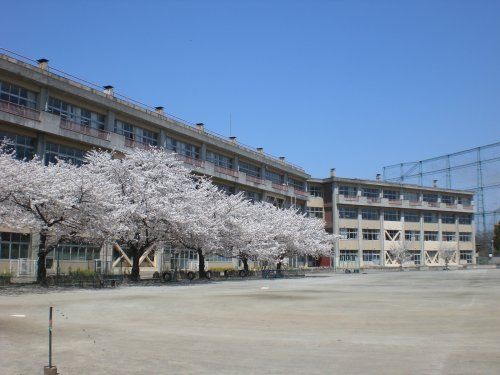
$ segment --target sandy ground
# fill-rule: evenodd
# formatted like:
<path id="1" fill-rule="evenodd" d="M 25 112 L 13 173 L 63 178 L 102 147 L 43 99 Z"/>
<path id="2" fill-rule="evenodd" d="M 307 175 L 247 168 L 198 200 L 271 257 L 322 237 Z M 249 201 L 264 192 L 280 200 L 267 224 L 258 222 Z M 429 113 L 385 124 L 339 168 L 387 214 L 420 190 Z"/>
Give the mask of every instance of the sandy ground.
<path id="1" fill-rule="evenodd" d="M 47 318 L 49 305 L 54 305 L 54 362 L 62 374 L 361 374 L 500 374 L 500 270 L 470 270 L 466 271 L 395 272 L 367 274 L 333 275 L 301 279 L 232 281 L 186 286 L 127 287 L 103 290 L 76 290 L 14 295 L 0 295 L 0 374 L 41 374 L 47 359 Z"/>

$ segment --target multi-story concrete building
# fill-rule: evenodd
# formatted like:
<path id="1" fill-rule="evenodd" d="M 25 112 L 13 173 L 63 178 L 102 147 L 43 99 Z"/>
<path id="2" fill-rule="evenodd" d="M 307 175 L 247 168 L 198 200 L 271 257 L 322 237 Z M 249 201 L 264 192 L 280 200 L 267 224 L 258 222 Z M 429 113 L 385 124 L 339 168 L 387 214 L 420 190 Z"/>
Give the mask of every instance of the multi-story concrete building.
<path id="1" fill-rule="evenodd" d="M 253 149 L 238 142 L 235 137 L 226 138 L 208 131 L 202 123 L 192 124 L 164 114 L 163 107 L 150 108 L 115 94 L 111 85 L 98 89 L 61 72 L 49 68 L 47 60 L 41 59 L 36 63 L 23 61 L 0 53 L 0 137 L 6 137 L 14 142 L 19 157 L 30 157 L 36 154 L 48 163 L 59 157 L 81 164 L 85 152 L 93 148 L 110 149 L 125 153 L 134 147 L 161 146 L 168 152 L 174 152 L 193 172 L 211 176 L 216 184 L 229 193 L 244 192 L 249 199 L 267 201 L 280 206 L 296 205 L 311 215 L 325 218 L 328 231 L 344 235 L 337 245 L 335 263 L 324 259 L 319 262 L 294 259 L 291 264 L 329 265 L 333 263 L 340 266 L 347 261 L 358 261 L 361 266 L 373 265 L 386 266 L 392 265 L 388 245 L 402 236 L 411 240 L 415 247 L 415 263 L 432 265 L 436 263 L 435 251 L 444 238 L 456 244 L 463 262 L 474 262 L 474 241 L 472 221 L 472 193 L 422 187 L 390 184 L 377 181 L 350 180 L 333 177 L 324 180 L 314 179 L 302 168 L 263 152 L 262 148 Z M 107 260 L 114 266 L 128 266 L 127 254 L 118 247 L 104 250 L 78 244 L 68 244 L 59 248 L 52 257 L 59 266 L 83 268 L 97 260 Z M 22 269 L 26 263 L 18 259 L 35 259 L 37 236 L 28 228 L 22 233 L 14 233 L 0 224 L 0 269 Z M 182 266 L 189 267 L 194 262 L 193 255 L 186 252 L 179 261 Z M 154 268 L 160 267 L 158 256 L 145 259 L 144 264 Z M 228 262 L 215 256 L 211 263 Z"/>

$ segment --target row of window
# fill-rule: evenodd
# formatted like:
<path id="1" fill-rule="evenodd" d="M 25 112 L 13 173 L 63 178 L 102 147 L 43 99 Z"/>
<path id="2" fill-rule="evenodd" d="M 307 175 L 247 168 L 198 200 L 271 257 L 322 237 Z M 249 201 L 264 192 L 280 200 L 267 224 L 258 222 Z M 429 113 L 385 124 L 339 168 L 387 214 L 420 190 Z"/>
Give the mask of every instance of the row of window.
<path id="1" fill-rule="evenodd" d="M 105 116 L 96 112 L 71 104 L 59 99 L 53 97 L 49 97 L 48 105 L 47 110 L 49 112 L 82 125 L 91 127 L 92 128 L 104 130 Z"/>
<path id="2" fill-rule="evenodd" d="M 64 244 L 59 246 L 55 249 L 54 256 L 55 261 L 56 260 L 81 261 L 87 261 L 96 259 L 100 259 L 100 248 L 93 246 L 86 245 L 80 244 Z"/>
<path id="3" fill-rule="evenodd" d="M 367 208 L 361 208 L 361 216 L 363 220 L 379 220 L 382 213 L 383 215 L 383 219 L 387 221 L 400 221 L 403 214 L 405 222 L 420 222 L 420 212 L 416 211 L 408 211 L 392 210 L 390 209 L 381 211 L 377 209 Z M 441 219 L 442 223 L 456 224 L 457 217 L 459 224 L 472 224 L 472 215 L 468 214 L 463 215 L 445 214 L 441 214 Z M 339 217 L 346 219 L 358 219 L 358 208 L 345 206 L 339 206 Z M 439 218 L 438 214 L 433 212 L 423 212 L 423 221 L 426 223 L 437 223 Z"/>
<path id="4" fill-rule="evenodd" d="M 420 195 L 418 192 L 405 191 L 401 191 L 389 189 L 384 189 L 382 190 L 377 188 L 361 187 L 360 192 L 361 196 L 373 199 L 377 199 L 381 197 L 391 200 L 399 200 L 401 196 L 405 200 L 418 203 Z M 469 198 L 459 196 L 441 195 L 441 202 L 448 204 L 453 204 L 456 202 L 460 204 L 470 204 L 471 202 Z M 339 188 L 339 194 L 348 197 L 356 197 L 358 194 L 358 187 L 350 185 L 341 185 Z M 428 193 L 422 193 L 422 200 L 425 202 L 434 203 L 438 202 L 438 194 Z"/>
<path id="5" fill-rule="evenodd" d="M 21 87 L 6 82 L 0 81 L 0 100 L 6 101 L 15 104 L 29 108 L 36 109 L 37 105 L 37 95 L 36 93 Z"/>
<path id="6" fill-rule="evenodd" d="M 340 228 L 339 233 L 342 239 L 347 240 L 353 240 L 358 238 L 358 228 Z M 379 240 L 381 231 L 378 229 L 362 229 L 362 238 L 365 240 Z M 421 237 L 420 231 L 414 230 L 404 230 L 405 240 L 410 241 L 420 241 Z M 401 231 L 397 230 L 384 230 L 386 240 L 391 241 L 395 241 L 400 240 Z M 456 232 L 449 232 L 443 231 L 441 235 L 442 241 L 449 242 L 453 242 L 457 240 L 457 236 Z M 438 241 L 439 235 L 439 231 L 424 231 L 424 241 Z M 472 242 L 472 232 L 459 232 L 458 239 L 461 242 Z"/>
<path id="7" fill-rule="evenodd" d="M 371 262 L 375 264 L 381 264 L 381 252 L 376 250 L 365 250 L 362 252 L 363 262 Z M 339 255 L 339 262 L 356 262 L 358 259 L 358 250 L 340 250 Z M 460 261 L 464 261 L 467 263 L 472 263 L 473 255 L 473 251 L 469 250 L 460 251 Z M 414 262 L 417 265 L 421 264 L 421 251 L 411 251 L 411 256 L 410 261 Z"/>

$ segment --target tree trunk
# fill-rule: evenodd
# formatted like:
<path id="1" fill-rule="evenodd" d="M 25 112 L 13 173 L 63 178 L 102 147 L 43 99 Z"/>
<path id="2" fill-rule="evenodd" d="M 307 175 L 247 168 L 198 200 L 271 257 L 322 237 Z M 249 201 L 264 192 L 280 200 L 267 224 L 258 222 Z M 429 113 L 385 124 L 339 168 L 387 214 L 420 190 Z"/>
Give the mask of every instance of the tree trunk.
<path id="1" fill-rule="evenodd" d="M 242 257 L 243 267 L 245 268 L 243 268 L 246 273 L 250 272 L 249 271 L 248 260 L 249 259 L 245 256 Z"/>
<path id="2" fill-rule="evenodd" d="M 47 237 L 45 233 L 40 233 L 39 240 L 38 252 L 37 271 L 37 283 L 47 286 L 46 267 L 46 256 L 47 254 L 46 249 L 46 245 Z"/>
<path id="3" fill-rule="evenodd" d="M 129 247 L 133 250 L 132 256 L 132 260 L 131 279 L 132 281 L 137 282 L 140 280 L 140 269 L 139 265 L 140 253 L 138 248 L 134 246 Z"/>
<path id="4" fill-rule="evenodd" d="M 282 268 L 282 260 L 280 259 L 277 263 L 277 267 L 276 265 L 277 270 L 281 270 Z"/>
<path id="5" fill-rule="evenodd" d="M 199 278 L 206 278 L 205 263 L 205 258 L 202 252 L 202 250 L 198 249 L 197 251 L 199 262 Z"/>

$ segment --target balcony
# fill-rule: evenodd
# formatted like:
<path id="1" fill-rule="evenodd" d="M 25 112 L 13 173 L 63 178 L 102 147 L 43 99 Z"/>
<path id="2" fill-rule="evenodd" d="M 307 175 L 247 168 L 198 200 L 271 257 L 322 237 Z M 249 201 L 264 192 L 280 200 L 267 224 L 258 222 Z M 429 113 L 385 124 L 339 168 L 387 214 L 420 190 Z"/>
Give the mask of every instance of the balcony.
<path id="1" fill-rule="evenodd" d="M 60 127 L 63 129 L 68 130 L 101 139 L 108 141 L 110 140 L 110 134 L 108 131 L 97 129 L 78 123 L 72 121 L 67 119 L 61 118 Z"/>
<path id="2" fill-rule="evenodd" d="M 367 204 L 368 203 L 381 203 L 381 198 L 379 197 L 366 197 Z"/>
<path id="3" fill-rule="evenodd" d="M 146 150 L 152 147 L 156 147 L 154 145 L 150 145 L 150 144 L 134 140 L 127 138 L 125 138 L 125 146 L 131 148 L 137 148 L 141 149 Z"/>
<path id="4" fill-rule="evenodd" d="M 17 104 L 2 100 L 0 100 L 0 111 L 6 112 L 12 114 L 29 119 L 39 121 L 40 113 L 39 111 L 34 109 L 22 106 Z"/>
<path id="5" fill-rule="evenodd" d="M 182 161 L 185 163 L 195 166 L 195 167 L 204 168 L 204 164 L 202 160 L 196 159 L 189 156 L 179 154 L 175 154 L 175 158 L 178 160 Z"/>
<path id="6" fill-rule="evenodd" d="M 246 175 L 246 180 L 247 182 L 251 182 L 255 184 L 262 185 L 264 184 L 264 180 L 258 177 L 252 176 L 250 175 Z"/>
<path id="7" fill-rule="evenodd" d="M 409 200 L 409 206 L 420 206 L 423 204 L 419 201 L 417 201 Z"/>
<path id="8" fill-rule="evenodd" d="M 440 207 L 440 203 L 438 202 L 426 202 L 429 207 Z"/>
<path id="9" fill-rule="evenodd" d="M 469 204 L 464 204 L 462 205 L 463 209 L 468 210 L 473 210 L 474 208 L 474 206 Z"/>
<path id="10" fill-rule="evenodd" d="M 219 173 L 236 178 L 238 178 L 238 173 L 237 171 L 233 169 L 227 168 L 221 166 L 215 165 L 214 168 L 215 172 Z"/>

